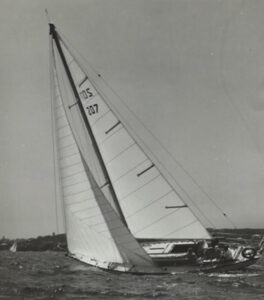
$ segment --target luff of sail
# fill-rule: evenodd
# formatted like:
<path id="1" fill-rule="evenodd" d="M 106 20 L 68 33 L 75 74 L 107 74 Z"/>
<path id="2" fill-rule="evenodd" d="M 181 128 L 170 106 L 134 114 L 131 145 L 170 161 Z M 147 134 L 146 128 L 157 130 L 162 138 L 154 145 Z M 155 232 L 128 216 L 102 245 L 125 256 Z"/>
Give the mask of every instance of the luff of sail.
<path id="1" fill-rule="evenodd" d="M 58 151 L 60 180 L 64 201 L 68 247 L 71 254 L 76 258 L 87 263 L 103 268 L 121 271 L 156 273 L 161 271 L 154 266 L 153 262 L 124 225 L 116 211 L 113 208 L 109 201 L 110 193 L 106 190 L 107 185 L 103 186 L 101 185 L 105 179 L 97 159 L 95 151 L 77 107 L 73 110 L 70 105 L 76 101 L 72 90 L 59 52 L 57 48 L 53 46 L 54 65 L 53 72 L 55 84 L 54 88 L 55 92 L 54 103 L 54 114 L 56 133 L 56 144 Z M 87 158 L 87 150 L 90 154 Z"/>
<path id="2" fill-rule="evenodd" d="M 82 69 L 70 52 L 64 41 L 62 46 L 65 56 L 73 77 L 75 85 L 79 93 L 86 115 L 90 122 L 91 128 L 103 158 L 104 162 L 117 196 L 129 228 L 136 238 L 149 239 L 192 239 L 211 238 L 207 231 L 185 203 L 181 200 L 176 192 L 167 181 L 162 173 L 142 150 L 135 139 L 131 135 L 98 90 L 89 77 Z"/>

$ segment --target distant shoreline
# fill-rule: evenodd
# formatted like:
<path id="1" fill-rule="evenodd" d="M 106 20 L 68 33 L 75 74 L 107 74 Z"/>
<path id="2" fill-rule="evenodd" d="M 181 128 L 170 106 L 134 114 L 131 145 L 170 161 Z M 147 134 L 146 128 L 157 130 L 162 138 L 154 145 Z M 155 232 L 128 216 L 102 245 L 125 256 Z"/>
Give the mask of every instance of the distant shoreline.
<path id="1" fill-rule="evenodd" d="M 53 251 L 67 251 L 67 247 L 66 236 L 65 234 L 61 234 L 57 235 L 40 236 L 36 238 L 22 239 L 16 239 L 17 243 L 17 251 L 48 251 L 46 250 Z M 3 250 L 9 250 L 15 240 L 11 239 L 3 238 L 0 241 L 0 251 Z"/>
<path id="2" fill-rule="evenodd" d="M 59 235 L 52 234 L 54 235 L 40 236 L 36 238 L 22 239 L 9 239 L 3 237 L 0 241 L 0 251 L 9 250 L 15 241 L 17 241 L 17 251 L 62 251 L 67 252 L 67 245 L 66 234 L 57 234 Z M 264 235 L 264 229 L 253 229 L 249 228 L 237 229 L 213 229 L 209 228 L 208 230 L 212 236 L 230 242 L 237 242 L 241 240 L 242 244 L 248 241 L 255 243 Z M 144 242 L 147 240 L 140 240 L 140 242 Z"/>

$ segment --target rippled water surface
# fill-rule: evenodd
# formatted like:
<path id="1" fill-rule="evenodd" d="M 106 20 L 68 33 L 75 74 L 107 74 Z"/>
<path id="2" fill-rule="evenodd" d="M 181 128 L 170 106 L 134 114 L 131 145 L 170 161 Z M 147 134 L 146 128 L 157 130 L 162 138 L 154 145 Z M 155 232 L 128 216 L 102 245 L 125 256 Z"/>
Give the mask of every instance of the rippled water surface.
<path id="1" fill-rule="evenodd" d="M 66 256 L 62 253 L 50 252 L 22 252 L 12 253 L 5 251 L 0 251 L 0 299 L 74 299 L 94 299 L 92 300 L 102 299 L 188 299 L 264 299 L 264 259 L 261 259 L 256 265 L 251 267 L 246 271 L 239 271 L 229 274 L 200 274 L 178 273 L 174 275 L 166 276 L 140 276 L 125 274 L 115 274 L 102 271 L 92 267 L 87 266 Z"/>

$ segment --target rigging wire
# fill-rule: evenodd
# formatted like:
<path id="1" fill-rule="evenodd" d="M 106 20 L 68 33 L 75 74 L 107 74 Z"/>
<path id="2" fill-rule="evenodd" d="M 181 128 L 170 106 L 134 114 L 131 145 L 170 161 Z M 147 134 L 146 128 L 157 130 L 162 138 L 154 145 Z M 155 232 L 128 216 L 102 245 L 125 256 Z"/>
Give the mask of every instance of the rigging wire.
<path id="1" fill-rule="evenodd" d="M 245 128 L 248 134 L 251 141 L 255 146 L 257 151 L 260 151 L 259 148 L 256 138 L 253 133 L 252 129 L 248 123 L 246 118 L 235 102 L 230 95 L 230 93 L 225 79 L 223 67 L 222 68 L 223 62 L 223 51 L 221 48 L 220 55 L 220 63 L 219 67 L 220 71 L 220 75 L 221 85 L 223 89 L 223 91 L 226 97 L 225 98 L 226 102 L 228 102 L 232 109 L 238 117 Z M 225 42 L 225 37 L 226 31 L 228 27 L 229 21 L 225 26 L 225 27 L 222 33 L 221 44 L 223 45 Z M 264 169 L 264 159 L 262 155 L 260 155 L 261 165 L 262 163 L 262 169 Z"/>
<path id="2" fill-rule="evenodd" d="M 49 64 L 50 84 L 50 89 L 51 107 L 50 105 L 51 113 L 51 120 L 52 118 L 51 124 L 52 122 L 51 131 L 52 140 L 53 158 L 53 166 L 54 186 L 55 206 L 55 211 L 56 225 L 57 235 L 59 232 L 58 211 L 58 209 L 57 204 L 58 206 L 57 188 L 58 182 L 57 182 L 56 161 L 56 155 L 55 138 L 56 140 L 55 133 L 55 120 L 54 115 L 55 117 L 54 110 L 54 99 L 55 89 L 53 79 L 53 59 L 51 54 L 53 51 L 52 42 L 50 38 L 49 49 Z"/>

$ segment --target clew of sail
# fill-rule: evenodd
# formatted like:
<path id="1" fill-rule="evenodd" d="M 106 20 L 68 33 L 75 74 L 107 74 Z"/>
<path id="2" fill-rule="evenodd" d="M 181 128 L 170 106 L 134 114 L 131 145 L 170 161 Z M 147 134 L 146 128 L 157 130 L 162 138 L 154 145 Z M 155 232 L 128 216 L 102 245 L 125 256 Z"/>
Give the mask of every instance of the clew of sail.
<path id="1" fill-rule="evenodd" d="M 53 63 L 54 91 L 53 107 L 55 128 L 55 142 L 57 150 L 58 161 L 58 165 L 60 176 L 60 184 L 64 201 L 67 238 L 69 251 L 73 257 L 90 264 L 103 268 L 121 271 L 140 272 L 161 272 L 154 265 L 151 259 L 141 247 L 125 226 L 109 200 L 111 195 L 104 183 L 105 179 L 99 164 L 95 151 L 80 114 L 78 107 L 70 107 L 76 100 L 71 89 L 60 55 L 57 48 L 53 47 L 52 51 Z"/>
<path id="2" fill-rule="evenodd" d="M 71 54 L 69 48 L 62 41 L 62 48 L 64 53 L 76 87 L 97 144 L 100 151 L 126 221 L 131 232 L 136 238 L 147 239 L 195 239 L 210 238 L 209 234 L 187 205 L 182 201 L 176 192 L 167 181 L 164 176 L 138 144 L 137 142 L 128 131 L 122 122 L 90 78 L 82 69 L 75 58 Z"/>

